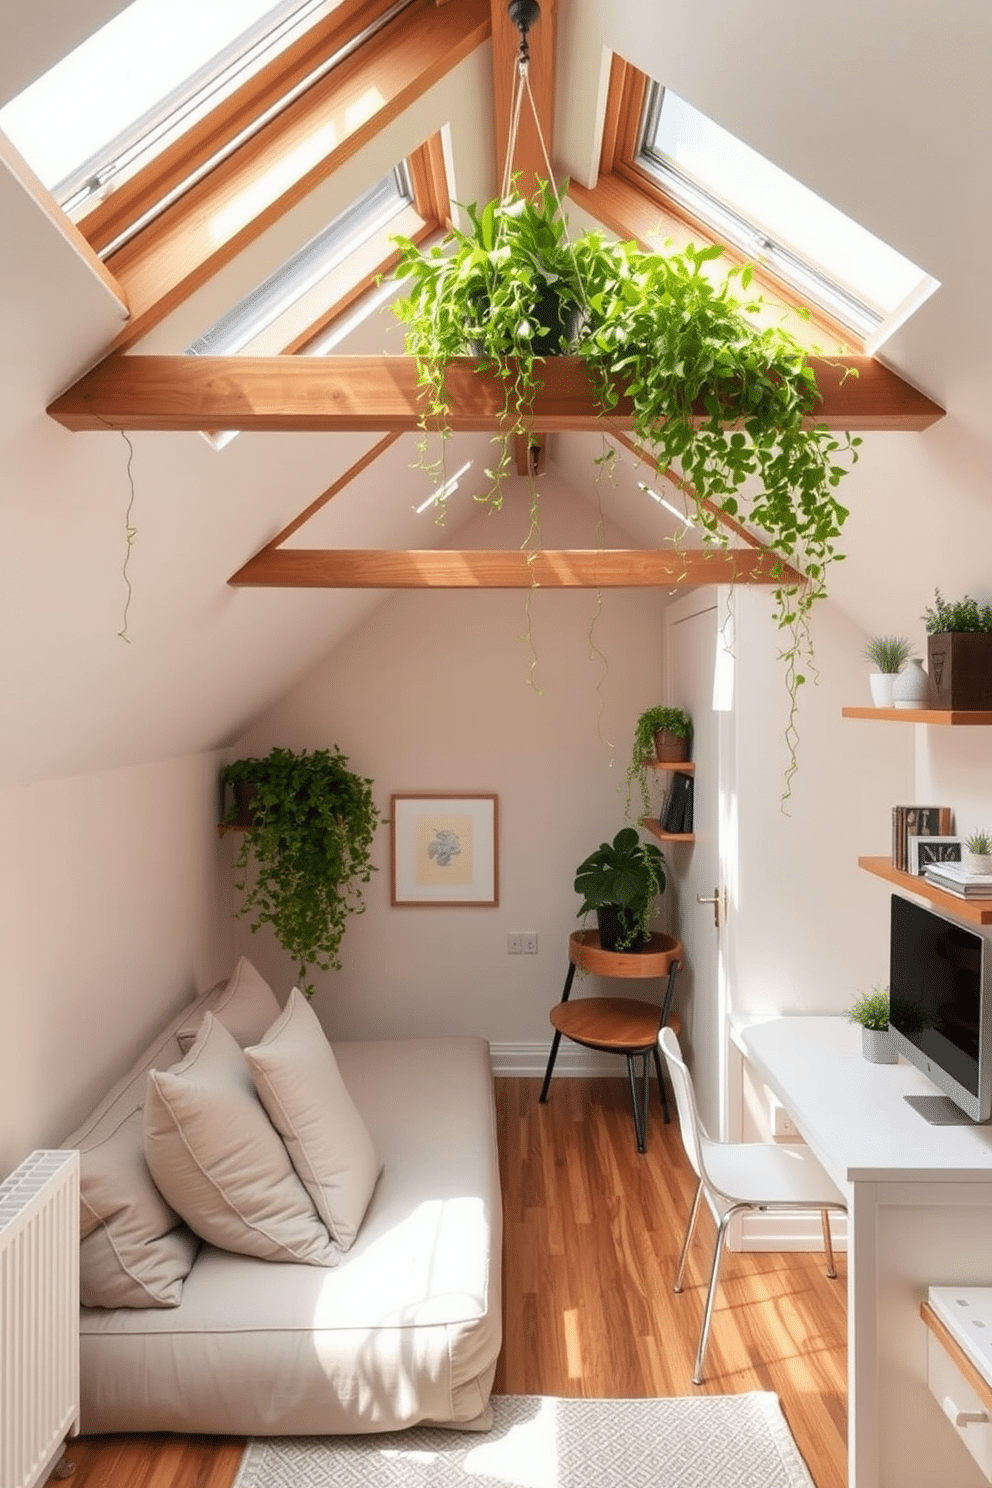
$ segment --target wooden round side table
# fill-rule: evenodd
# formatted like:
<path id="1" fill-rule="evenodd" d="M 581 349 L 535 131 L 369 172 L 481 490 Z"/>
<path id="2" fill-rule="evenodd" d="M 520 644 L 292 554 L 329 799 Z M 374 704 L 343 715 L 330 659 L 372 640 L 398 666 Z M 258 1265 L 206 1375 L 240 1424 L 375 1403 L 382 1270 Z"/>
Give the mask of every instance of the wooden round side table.
<path id="1" fill-rule="evenodd" d="M 684 955 L 680 940 L 664 933 L 652 933 L 649 945 L 641 952 L 614 952 L 601 948 L 598 930 L 579 930 L 569 936 L 569 964 L 561 1000 L 551 1009 L 550 1020 L 555 1030 L 539 1101 L 546 1104 L 561 1037 L 598 1051 L 621 1054 L 626 1057 L 638 1152 L 645 1152 L 649 1083 L 649 1056 L 654 1060 L 665 1123 L 670 1120 L 658 1042 L 659 1029 L 670 1020 L 676 975 Z M 624 997 L 597 997 L 569 1000 L 576 968 L 608 978 L 667 979 L 662 1005 Z M 640 1090 L 634 1061 L 641 1059 Z"/>

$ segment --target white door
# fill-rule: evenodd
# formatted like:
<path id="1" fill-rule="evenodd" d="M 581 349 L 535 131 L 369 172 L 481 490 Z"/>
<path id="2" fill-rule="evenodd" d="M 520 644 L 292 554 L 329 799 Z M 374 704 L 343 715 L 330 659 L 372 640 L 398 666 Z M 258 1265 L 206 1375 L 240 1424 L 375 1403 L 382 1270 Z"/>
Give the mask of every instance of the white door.
<path id="1" fill-rule="evenodd" d="M 681 1041 L 694 1078 L 700 1115 L 712 1137 L 726 1134 L 725 1007 L 720 950 L 724 910 L 719 777 L 721 759 L 720 712 L 715 709 L 714 681 L 724 640 L 719 611 L 723 602 L 715 590 L 698 590 L 666 611 L 667 704 L 685 708 L 693 719 L 694 801 L 694 844 L 667 844 L 671 929 L 683 942 L 687 958 L 677 981 L 676 1010 L 684 1026 Z"/>

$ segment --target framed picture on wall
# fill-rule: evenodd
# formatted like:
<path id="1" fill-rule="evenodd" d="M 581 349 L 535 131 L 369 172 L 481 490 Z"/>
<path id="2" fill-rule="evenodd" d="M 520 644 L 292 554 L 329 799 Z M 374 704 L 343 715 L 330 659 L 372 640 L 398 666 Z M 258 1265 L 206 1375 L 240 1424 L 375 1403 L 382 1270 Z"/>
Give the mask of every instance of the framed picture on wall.
<path id="1" fill-rule="evenodd" d="M 498 796 L 484 793 L 396 793 L 391 796 L 391 905 L 396 906 L 494 907 L 498 905 Z"/>
<path id="2" fill-rule="evenodd" d="M 917 875 L 922 875 L 928 866 L 949 862 L 961 863 L 962 859 L 962 839 L 951 836 L 929 836 L 909 835 L 908 840 L 908 872 Z"/>

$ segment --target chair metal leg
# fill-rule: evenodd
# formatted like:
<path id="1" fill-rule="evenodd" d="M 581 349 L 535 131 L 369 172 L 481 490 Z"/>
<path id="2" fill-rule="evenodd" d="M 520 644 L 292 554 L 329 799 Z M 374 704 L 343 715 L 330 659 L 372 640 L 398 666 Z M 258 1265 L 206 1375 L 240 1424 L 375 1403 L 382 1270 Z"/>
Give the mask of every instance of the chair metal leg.
<path id="1" fill-rule="evenodd" d="M 670 1116 L 664 1079 L 663 1068 L 657 1043 L 652 1050 L 664 1120 L 665 1124 L 669 1124 Z"/>
<path id="2" fill-rule="evenodd" d="M 717 1228 L 717 1234 L 707 1295 L 692 1381 L 696 1385 L 703 1384 L 703 1370 L 720 1268 L 729 1222 L 739 1207 L 750 1206 L 732 1206 L 722 1217 Z"/>
<path id="3" fill-rule="evenodd" d="M 685 1265 L 700 1207 L 703 1192 L 701 1180 L 697 1185 L 689 1217 L 677 1266 L 673 1289 L 675 1293 L 681 1293 Z"/>
<path id="4" fill-rule="evenodd" d="M 646 1135 L 647 1109 L 649 1088 L 647 1054 L 642 1055 L 642 1084 L 640 1094 L 638 1093 L 634 1065 L 634 1060 L 637 1056 L 633 1054 L 626 1054 L 628 1075 L 633 1111 L 637 1148 L 639 1153 L 646 1152 Z"/>
<path id="5" fill-rule="evenodd" d="M 821 1212 L 821 1220 L 824 1244 L 824 1249 L 827 1261 L 826 1275 L 831 1279 L 836 1279 L 837 1274 L 835 1266 L 828 1210 L 824 1209 Z"/>

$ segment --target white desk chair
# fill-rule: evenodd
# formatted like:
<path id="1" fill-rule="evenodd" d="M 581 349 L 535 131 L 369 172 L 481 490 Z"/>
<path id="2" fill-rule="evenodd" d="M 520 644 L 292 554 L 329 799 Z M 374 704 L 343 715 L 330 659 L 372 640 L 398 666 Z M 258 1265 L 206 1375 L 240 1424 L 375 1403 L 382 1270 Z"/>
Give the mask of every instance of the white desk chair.
<path id="1" fill-rule="evenodd" d="M 772 1143 L 726 1143 L 710 1140 L 698 1118 L 692 1081 L 673 1030 L 666 1027 L 659 1032 L 659 1045 L 665 1057 L 677 1104 L 682 1138 L 688 1160 L 699 1179 L 682 1247 L 673 1288 L 677 1294 L 682 1290 L 683 1273 L 702 1198 L 706 1198 L 717 1223 L 717 1235 L 692 1382 L 698 1385 L 703 1382 L 703 1368 L 726 1233 L 732 1216 L 743 1211 L 791 1211 L 820 1210 L 828 1277 L 836 1277 L 829 1223 L 829 1210 L 846 1211 L 846 1201 L 808 1148 L 800 1144 L 777 1145 Z"/>

